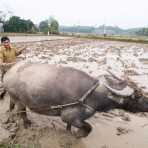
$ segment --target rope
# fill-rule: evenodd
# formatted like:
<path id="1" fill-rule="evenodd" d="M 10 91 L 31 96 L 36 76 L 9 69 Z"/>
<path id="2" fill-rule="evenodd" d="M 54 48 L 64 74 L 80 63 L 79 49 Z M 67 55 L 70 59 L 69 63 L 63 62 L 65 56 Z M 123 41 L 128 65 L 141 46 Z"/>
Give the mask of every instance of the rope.
<path id="1" fill-rule="evenodd" d="M 88 96 L 89 95 L 94 91 L 99 84 L 99 79 L 84 95 L 77 101 L 75 102 L 62 105 L 60 105 L 52 106 L 46 109 L 45 108 L 43 109 L 38 110 L 40 109 L 37 110 L 40 111 L 49 111 L 47 110 L 51 111 L 50 110 L 58 109 L 62 109 L 62 108 L 71 106 L 76 105 L 81 103 L 81 104 L 90 110 L 94 110 L 93 111 L 95 110 L 90 106 L 84 103 L 84 101 Z M 24 113 L 27 111 L 16 111 L 18 112 L 11 113 L 11 115 L 15 115 L 20 113 Z M 0 115 L 5 115 L 5 113 L 1 113 Z M 31 110 L 36 109 L 38 108 L 31 108 Z"/>
<path id="2" fill-rule="evenodd" d="M 84 101 L 87 97 L 89 95 L 96 89 L 99 84 L 99 80 L 97 80 L 97 81 L 84 95 L 77 101 L 81 102 L 85 102 Z"/>
<path id="3" fill-rule="evenodd" d="M 86 104 L 84 104 L 84 100 L 94 91 L 99 84 L 99 80 L 97 80 L 97 82 L 83 95 L 79 100 L 75 102 L 62 105 L 51 106 L 50 108 L 51 110 L 54 109 L 61 109 L 65 107 L 67 107 L 78 104 L 83 103 L 81 104 L 88 108 L 91 108 L 92 111 L 92 109 L 95 110 L 93 108 Z"/>

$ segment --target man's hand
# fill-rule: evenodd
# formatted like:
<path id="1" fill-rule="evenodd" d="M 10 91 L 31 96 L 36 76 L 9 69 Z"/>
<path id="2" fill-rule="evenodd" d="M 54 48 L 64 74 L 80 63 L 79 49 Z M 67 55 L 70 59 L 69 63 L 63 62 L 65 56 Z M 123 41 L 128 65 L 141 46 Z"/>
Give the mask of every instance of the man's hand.
<path id="1" fill-rule="evenodd" d="M 15 64 L 16 64 L 16 62 L 12 62 L 10 63 L 2 63 L 3 66 L 11 66 Z"/>
<path id="2" fill-rule="evenodd" d="M 23 47 L 20 51 L 21 53 L 25 50 L 26 50 L 27 47 Z"/>
<path id="3" fill-rule="evenodd" d="M 5 70 L 5 69 L 9 69 L 11 67 L 16 64 L 16 62 L 12 62 L 10 63 L 2 63 L 0 64 L 0 68 L 1 68 Z"/>
<path id="4" fill-rule="evenodd" d="M 17 51 L 17 56 L 21 54 L 22 54 L 23 51 L 26 50 L 27 47 L 23 47 L 23 48 Z"/>

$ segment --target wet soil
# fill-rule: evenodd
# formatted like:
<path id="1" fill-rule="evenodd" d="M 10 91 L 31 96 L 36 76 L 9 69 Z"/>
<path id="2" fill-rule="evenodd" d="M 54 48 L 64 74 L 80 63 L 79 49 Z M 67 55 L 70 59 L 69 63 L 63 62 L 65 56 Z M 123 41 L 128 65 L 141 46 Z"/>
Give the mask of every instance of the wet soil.
<path id="1" fill-rule="evenodd" d="M 66 132 L 66 125 L 61 121 L 59 117 L 49 117 L 33 113 L 28 108 L 27 113 L 28 117 L 32 122 L 32 126 L 26 129 L 22 126 L 22 121 L 16 118 L 16 122 L 8 122 L 9 108 L 9 97 L 7 94 L 4 99 L 0 101 L 0 147 L 8 146 L 12 146 L 24 148 L 126 148 L 148 148 L 148 113 L 142 113 L 135 114 L 116 109 L 106 113 L 105 112 L 97 113 L 87 121 L 94 127 L 92 131 L 88 137 L 80 139 L 77 139 L 73 134 Z M 138 86 L 142 88 L 145 93 L 147 93 L 147 88 L 148 84 L 147 77 L 148 72 L 147 63 L 147 57 L 143 58 L 142 55 L 145 55 L 148 51 L 148 45 L 132 43 L 109 41 L 72 38 L 50 37 L 49 42 L 42 37 L 36 39 L 31 37 L 32 41 L 38 41 L 36 42 L 28 42 L 28 38 L 24 37 L 16 38 L 17 37 L 12 38 L 16 47 L 19 48 L 25 47 L 27 49 L 18 58 L 18 59 L 41 63 L 58 64 L 66 66 L 71 66 L 84 71 L 92 76 L 97 77 L 105 72 L 108 67 L 112 69 L 122 77 L 123 75 L 123 68 L 121 63 L 116 57 L 120 55 L 126 62 L 130 78 L 135 81 Z M 74 133 L 76 129 L 72 129 Z M 22 41 L 26 43 L 21 43 Z M 140 56 L 142 60 L 140 61 Z"/>

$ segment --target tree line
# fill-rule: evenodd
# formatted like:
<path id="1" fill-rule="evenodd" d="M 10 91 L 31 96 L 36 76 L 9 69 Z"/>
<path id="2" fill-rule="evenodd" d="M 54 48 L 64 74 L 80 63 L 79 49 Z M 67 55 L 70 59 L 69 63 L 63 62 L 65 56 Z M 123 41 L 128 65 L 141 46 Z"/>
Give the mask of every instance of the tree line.
<path id="1" fill-rule="evenodd" d="M 4 32 L 8 32 L 21 33 L 33 33 L 42 32 L 46 34 L 48 33 L 49 34 L 58 34 L 59 32 L 59 24 L 57 20 L 55 18 L 51 17 L 49 19 L 41 21 L 39 24 L 39 25 L 34 24 L 30 19 L 26 20 L 21 18 L 18 16 L 12 16 L 7 20 L 5 20 L 3 16 L 0 16 L 0 23 L 4 24 L 3 25 Z"/>
<path id="2" fill-rule="evenodd" d="M 138 35 L 148 36 L 148 28 L 143 28 L 139 29 L 136 33 Z"/>
<path id="3" fill-rule="evenodd" d="M 35 24 L 29 19 L 26 20 L 21 18 L 18 16 L 12 16 L 8 19 L 6 21 L 6 15 L 1 10 L 0 12 L 0 26 L 1 28 L 1 24 L 3 24 L 3 29 L 0 28 L 0 29 L 0 30 L 4 30 L 4 32 L 8 32 L 23 33 L 36 33 L 40 32 L 46 34 L 59 34 L 59 30 L 61 32 L 66 32 L 81 33 L 100 34 L 104 31 L 104 27 L 103 25 L 98 27 L 86 26 L 60 26 L 59 28 L 59 23 L 55 18 L 51 17 L 49 19 L 43 20 L 38 24 L 37 25 Z M 125 30 L 115 26 L 116 27 L 110 26 L 105 26 L 105 27 L 107 34 L 111 34 L 120 35 L 124 34 L 129 35 L 133 35 L 148 36 L 148 28 L 135 28 L 127 29 Z"/>

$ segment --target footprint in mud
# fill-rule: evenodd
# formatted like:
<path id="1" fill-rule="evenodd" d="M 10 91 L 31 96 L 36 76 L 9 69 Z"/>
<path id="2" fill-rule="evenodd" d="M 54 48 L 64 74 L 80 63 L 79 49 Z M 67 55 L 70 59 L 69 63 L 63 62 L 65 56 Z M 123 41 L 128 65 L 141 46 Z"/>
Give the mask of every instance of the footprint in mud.
<path id="1" fill-rule="evenodd" d="M 100 147 L 102 148 L 110 148 L 108 146 L 104 145 L 102 146 Z"/>
<path id="2" fill-rule="evenodd" d="M 22 129 L 22 130 L 17 132 L 15 139 L 15 144 L 19 144 L 21 146 L 26 148 L 30 147 L 41 148 L 86 148 L 86 147 L 81 139 L 77 139 L 72 135 L 69 133 L 67 133 L 67 131 L 59 129 L 58 130 L 52 129 L 48 127 L 41 128 L 39 127 L 31 127 L 33 128 L 26 129 Z"/>
<path id="3" fill-rule="evenodd" d="M 122 127 L 117 127 L 116 131 L 117 129 L 117 131 L 116 135 L 119 136 L 125 134 L 127 134 L 132 131 L 131 129 L 127 129 Z"/>

